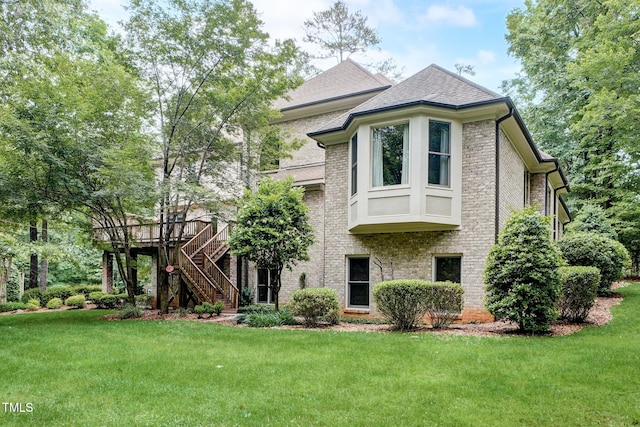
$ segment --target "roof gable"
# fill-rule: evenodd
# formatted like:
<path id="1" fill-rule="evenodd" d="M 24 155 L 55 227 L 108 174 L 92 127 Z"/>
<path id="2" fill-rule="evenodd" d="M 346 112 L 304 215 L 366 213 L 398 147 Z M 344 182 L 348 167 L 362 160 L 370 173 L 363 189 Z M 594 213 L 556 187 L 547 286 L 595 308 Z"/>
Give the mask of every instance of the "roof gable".
<path id="1" fill-rule="evenodd" d="M 353 117 L 388 109 L 393 109 L 418 104 L 428 104 L 451 108 L 462 108 L 490 102 L 504 100 L 502 96 L 447 70 L 433 64 L 414 75 L 354 108 L 348 112 L 325 125 L 315 133 L 321 133 L 341 128 Z"/>
<path id="2" fill-rule="evenodd" d="M 351 60 L 347 59 L 328 70 L 319 74 L 307 81 L 287 95 L 288 99 L 281 99 L 275 102 L 275 107 L 282 110 L 291 109 L 297 107 L 350 96 L 373 91 L 383 90 L 393 85 L 392 81 L 380 74 L 372 74 L 364 68 Z"/>

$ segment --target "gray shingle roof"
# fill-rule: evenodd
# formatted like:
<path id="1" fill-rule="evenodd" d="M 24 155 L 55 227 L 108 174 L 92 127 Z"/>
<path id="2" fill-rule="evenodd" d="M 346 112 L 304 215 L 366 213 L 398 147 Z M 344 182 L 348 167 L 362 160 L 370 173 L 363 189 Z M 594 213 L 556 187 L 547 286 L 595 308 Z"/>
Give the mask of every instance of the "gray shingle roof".
<path id="1" fill-rule="evenodd" d="M 372 74 L 354 61 L 347 59 L 334 67 L 310 79 L 288 94 L 288 99 L 281 99 L 275 102 L 275 107 L 282 110 L 343 97 L 360 93 L 384 89 L 393 85 L 392 81 L 380 74 Z"/>
<path id="2" fill-rule="evenodd" d="M 354 108 L 348 112 L 325 125 L 313 134 L 341 128 L 351 117 L 377 111 L 420 103 L 424 103 L 456 108 L 487 102 L 504 99 L 502 96 L 453 73 L 433 64 L 423 70 Z"/>

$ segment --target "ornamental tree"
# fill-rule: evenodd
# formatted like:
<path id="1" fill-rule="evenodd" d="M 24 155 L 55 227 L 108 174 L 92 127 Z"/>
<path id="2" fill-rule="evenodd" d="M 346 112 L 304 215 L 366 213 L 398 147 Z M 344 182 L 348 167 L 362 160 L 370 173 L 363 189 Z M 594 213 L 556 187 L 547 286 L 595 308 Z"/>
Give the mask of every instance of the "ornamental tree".
<path id="1" fill-rule="evenodd" d="M 238 215 L 238 225 L 233 229 L 229 244 L 233 253 L 245 257 L 259 268 L 267 269 L 273 272 L 275 280 L 269 285 L 274 299 L 276 311 L 280 310 L 278 296 L 281 286 L 281 275 L 284 268 L 291 270 L 298 261 L 309 260 L 308 248 L 315 241 L 308 217 L 308 208 L 303 201 L 304 190 L 299 187 L 293 188 L 293 179 L 290 177 L 283 181 L 275 181 L 267 178 L 262 181 L 256 191 L 247 190 L 243 204 Z"/>
<path id="2" fill-rule="evenodd" d="M 525 207 L 508 218 L 496 244 L 490 249 L 484 274 L 486 286 L 486 308 L 498 319 L 502 319 L 517 323 L 521 331 L 534 333 L 548 330 L 550 323 L 557 316 L 555 306 L 560 290 L 560 279 L 558 269 L 560 261 L 560 254 L 549 239 L 549 218 L 541 216 L 533 207 Z"/>

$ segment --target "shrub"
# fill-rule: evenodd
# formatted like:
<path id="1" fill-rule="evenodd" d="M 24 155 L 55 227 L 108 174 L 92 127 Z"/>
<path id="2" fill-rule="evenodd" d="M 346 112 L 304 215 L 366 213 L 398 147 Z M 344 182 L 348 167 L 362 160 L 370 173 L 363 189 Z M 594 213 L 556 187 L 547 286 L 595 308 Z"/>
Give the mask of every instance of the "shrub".
<path id="1" fill-rule="evenodd" d="M 153 296 L 148 294 L 143 294 L 139 295 L 135 296 L 136 305 L 142 308 L 151 308 L 151 304 L 152 302 Z"/>
<path id="2" fill-rule="evenodd" d="M 70 287 L 66 286 L 56 286 L 50 288 L 43 292 L 41 298 L 42 304 L 46 306 L 50 300 L 54 298 L 58 298 L 62 300 L 66 300 L 69 297 L 75 294 Z"/>
<path id="3" fill-rule="evenodd" d="M 86 306 L 86 300 L 84 294 L 78 294 L 80 295 L 75 295 L 67 298 L 64 304 L 70 307 L 83 308 Z"/>
<path id="4" fill-rule="evenodd" d="M 119 313 L 119 317 L 122 319 L 127 319 L 138 318 L 142 317 L 143 312 L 141 308 L 134 305 L 129 304 L 125 304 L 123 308 L 121 309 Z"/>
<path id="5" fill-rule="evenodd" d="M 91 285 L 85 284 L 83 285 L 78 285 L 71 287 L 72 292 L 74 295 L 83 294 L 87 299 L 89 295 L 89 294 L 93 292 L 97 292 L 102 291 L 102 289 L 101 285 Z"/>
<path id="6" fill-rule="evenodd" d="M 595 301 L 600 280 L 600 273 L 598 269 L 594 267 L 574 266 L 562 267 L 559 269 L 561 280 L 561 292 L 557 306 L 561 317 L 576 322 L 581 322 L 585 320 Z"/>
<path id="7" fill-rule="evenodd" d="M 6 302 L 8 303 L 0 304 L 0 312 L 4 312 L 27 309 L 26 308 L 26 304 L 22 302 Z"/>
<path id="8" fill-rule="evenodd" d="M 213 313 L 217 315 L 218 316 L 220 316 L 225 307 L 224 303 L 221 301 L 217 301 L 213 306 Z"/>
<path id="9" fill-rule="evenodd" d="M 549 236 L 548 218 L 543 217 L 532 207 L 527 207 L 508 216 L 504 229 L 499 236 L 498 243 L 493 246 L 488 255 L 484 275 L 486 286 L 486 306 L 489 312 L 499 319 L 515 322 L 522 331 L 534 333 L 548 330 L 557 313 L 555 306 L 560 292 L 560 280 L 558 270 L 560 259 L 557 249 L 551 242 Z"/>
<path id="10" fill-rule="evenodd" d="M 621 278 L 625 269 L 630 265 L 630 257 L 625 247 L 617 241 L 600 234 L 586 233 L 574 233 L 563 236 L 557 243 L 558 248 L 569 265 L 574 266 L 589 266 L 598 268 L 600 270 L 601 278 L 597 293 L 604 294 L 609 292 L 613 282 Z"/>
<path id="11" fill-rule="evenodd" d="M 90 295 L 92 301 L 98 308 L 105 309 L 116 309 L 122 306 L 123 299 L 121 295 L 115 295 L 107 294 L 100 292 L 92 292 Z"/>
<path id="12" fill-rule="evenodd" d="M 252 290 L 246 287 L 241 289 L 239 296 L 239 306 L 241 307 L 248 306 L 252 304 L 254 300 L 254 297 L 252 292 Z"/>
<path id="13" fill-rule="evenodd" d="M 290 309 L 283 307 L 278 312 L 274 311 L 265 313 L 254 313 L 246 314 L 244 318 L 238 319 L 238 323 L 245 323 L 251 327 L 272 327 L 286 325 L 294 325 L 296 322 Z"/>
<path id="14" fill-rule="evenodd" d="M 61 299 L 59 298 L 52 298 L 47 302 L 46 307 L 49 309 L 58 309 L 62 307 L 63 303 Z"/>
<path id="15" fill-rule="evenodd" d="M 271 313 L 275 312 L 275 307 L 271 305 L 256 304 L 248 305 L 247 306 L 239 307 L 237 310 L 239 314 L 245 313 L 249 314 L 254 313 Z"/>
<path id="16" fill-rule="evenodd" d="M 25 290 L 21 298 L 21 301 L 26 304 L 31 300 L 35 299 L 38 300 L 39 304 L 42 302 L 42 293 L 40 289 L 38 288 L 33 288 Z"/>
<path id="17" fill-rule="evenodd" d="M 7 295 L 6 297 L 8 302 L 16 302 L 20 301 L 20 287 L 19 280 L 12 275 L 7 284 L 7 288 L 6 289 Z"/>
<path id="18" fill-rule="evenodd" d="M 401 331 L 412 330 L 425 315 L 428 309 L 428 301 L 429 293 L 426 281 L 416 280 L 394 280 L 377 283 L 373 289 L 373 295 L 378 311 L 392 324 L 394 328 Z"/>
<path id="19" fill-rule="evenodd" d="M 198 316 L 198 318 L 202 318 L 204 314 L 209 314 L 209 318 L 213 312 L 213 305 L 207 302 L 203 302 L 201 305 L 197 305 L 194 307 L 194 311 Z"/>
<path id="20" fill-rule="evenodd" d="M 451 282 L 429 282 L 428 289 L 427 315 L 433 328 L 441 328 L 448 327 L 461 314 L 463 303 L 463 298 L 464 290 L 460 284 Z"/>
<path id="21" fill-rule="evenodd" d="M 339 308 L 337 292 L 333 289 L 325 288 L 304 288 L 306 289 L 297 290 L 291 293 L 291 308 L 294 314 L 303 317 L 306 326 L 316 326 L 319 320 L 323 320 L 333 324 L 338 323 L 339 317 Z"/>
<path id="22" fill-rule="evenodd" d="M 91 292 L 88 296 L 88 300 L 98 305 L 100 300 L 104 295 L 109 295 L 101 291 L 97 291 L 95 292 Z"/>
<path id="23" fill-rule="evenodd" d="M 32 300 L 28 300 L 25 306 L 25 309 L 29 311 L 36 311 L 41 308 L 40 301 L 37 299 L 30 299 Z"/>

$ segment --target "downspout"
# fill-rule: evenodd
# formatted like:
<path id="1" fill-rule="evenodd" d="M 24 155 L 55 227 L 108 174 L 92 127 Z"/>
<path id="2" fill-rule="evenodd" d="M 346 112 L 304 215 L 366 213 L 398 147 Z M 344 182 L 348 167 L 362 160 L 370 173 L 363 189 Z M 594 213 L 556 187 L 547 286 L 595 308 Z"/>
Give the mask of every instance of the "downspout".
<path id="1" fill-rule="evenodd" d="M 496 151 L 495 160 L 495 215 L 495 221 L 494 225 L 495 229 L 495 243 L 498 243 L 498 238 L 500 223 L 499 219 L 500 213 L 500 126 L 503 121 L 513 116 L 514 112 L 514 108 L 509 104 L 509 112 L 504 116 L 496 120 L 495 135 L 495 147 Z"/>
<path id="2" fill-rule="evenodd" d="M 326 267 L 326 168 L 325 170 L 325 184 L 323 188 L 322 200 L 323 208 L 323 226 L 322 255 L 322 260 L 323 270 L 321 279 L 321 287 L 325 287 L 325 277 L 327 276 Z M 321 142 L 317 140 L 317 146 L 322 149 L 326 151 L 326 146 Z M 326 153 L 325 155 L 325 166 L 326 164 Z"/>

